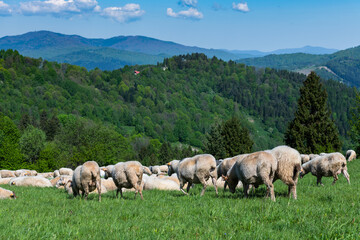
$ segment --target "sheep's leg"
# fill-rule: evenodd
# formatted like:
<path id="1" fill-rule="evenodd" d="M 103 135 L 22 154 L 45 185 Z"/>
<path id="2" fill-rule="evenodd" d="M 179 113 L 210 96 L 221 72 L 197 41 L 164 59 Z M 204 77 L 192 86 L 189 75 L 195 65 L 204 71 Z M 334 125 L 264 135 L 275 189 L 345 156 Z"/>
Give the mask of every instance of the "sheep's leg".
<path id="1" fill-rule="evenodd" d="M 101 202 L 101 182 L 100 184 L 101 180 L 100 179 L 96 181 L 96 186 L 98 191 L 99 197 L 99 202 Z"/>
<path id="2" fill-rule="evenodd" d="M 188 194 L 191 187 L 191 185 L 188 181 L 187 189 L 186 190 Z"/>
<path id="3" fill-rule="evenodd" d="M 180 180 L 180 190 L 186 195 L 188 195 L 188 193 L 187 193 L 183 190 L 184 184 L 184 183 L 182 179 L 178 179 Z M 188 182 L 188 186 L 187 191 L 189 191 L 190 182 L 189 184 Z"/>
<path id="4" fill-rule="evenodd" d="M 89 185 L 87 184 L 85 184 L 83 193 L 83 197 L 85 194 L 85 199 L 86 201 L 89 193 Z"/>
<path id="5" fill-rule="evenodd" d="M 218 191 L 217 187 L 216 180 L 213 176 L 212 178 L 212 181 L 215 188 L 216 194 L 217 195 L 218 195 Z"/>
<path id="6" fill-rule="evenodd" d="M 264 181 L 264 182 L 267 187 L 267 196 L 268 198 L 268 193 L 270 193 L 270 196 L 271 200 L 275 202 L 276 200 L 275 201 L 274 187 L 271 180 L 268 179 Z"/>
<path id="7" fill-rule="evenodd" d="M 334 180 L 332 184 L 333 186 L 335 184 L 338 179 L 338 178 L 337 174 L 334 174 L 333 176 Z"/>
<path id="8" fill-rule="evenodd" d="M 120 188 L 118 188 L 116 194 L 116 198 L 118 198 L 118 195 L 120 191 L 121 197 L 122 198 L 123 198 L 122 189 Z"/>
<path id="9" fill-rule="evenodd" d="M 321 183 L 322 176 L 317 176 L 317 185 L 321 184 L 319 185 L 324 186 L 322 182 Z"/>
<path id="10" fill-rule="evenodd" d="M 249 184 L 245 183 L 247 184 L 243 184 L 244 197 L 247 198 L 248 198 L 249 190 Z"/>
<path id="11" fill-rule="evenodd" d="M 200 179 L 200 181 L 203 186 L 203 188 L 201 192 L 200 196 L 203 196 L 207 187 L 206 182 L 204 179 Z"/>
<path id="12" fill-rule="evenodd" d="M 225 180 L 224 186 L 224 190 L 223 188 L 224 192 L 225 192 L 227 185 L 228 185 L 226 181 Z"/>

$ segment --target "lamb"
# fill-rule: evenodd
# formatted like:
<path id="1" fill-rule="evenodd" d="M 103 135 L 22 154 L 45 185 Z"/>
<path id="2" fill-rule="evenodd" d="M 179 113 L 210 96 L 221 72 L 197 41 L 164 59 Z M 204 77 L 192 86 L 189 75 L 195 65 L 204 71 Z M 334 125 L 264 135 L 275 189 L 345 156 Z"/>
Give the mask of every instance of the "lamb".
<path id="1" fill-rule="evenodd" d="M 143 168 L 140 162 L 136 161 L 129 161 L 127 162 L 122 162 L 118 163 L 113 167 L 107 168 L 102 169 L 105 171 L 105 179 L 112 177 L 114 182 L 117 187 L 116 197 L 118 197 L 118 193 L 120 193 L 123 199 L 122 188 L 135 188 L 135 200 L 138 191 L 143 201 L 142 189 L 141 184 L 142 186 Z"/>
<path id="2" fill-rule="evenodd" d="M 59 170 L 59 174 L 62 175 L 68 175 L 72 176 L 74 172 L 72 169 L 68 168 L 60 168 Z"/>
<path id="3" fill-rule="evenodd" d="M 271 153 L 274 155 L 278 162 L 278 164 L 274 179 L 274 183 L 278 178 L 288 186 L 288 194 L 290 198 L 292 192 L 292 194 L 294 199 L 297 199 L 296 188 L 300 170 L 301 170 L 301 157 L 298 151 L 290 147 L 286 146 L 278 146 L 269 151 Z"/>
<path id="4" fill-rule="evenodd" d="M 301 163 L 303 164 L 309 161 L 310 161 L 310 156 L 306 154 L 302 154 L 300 155 L 301 157 Z"/>
<path id="5" fill-rule="evenodd" d="M 0 199 L 8 199 L 6 198 L 12 199 L 16 199 L 16 196 L 14 192 L 0 187 Z"/>
<path id="6" fill-rule="evenodd" d="M 72 184 L 73 194 L 75 197 L 79 194 L 81 190 L 83 198 L 84 196 L 86 201 L 87 200 L 88 194 L 96 189 L 98 189 L 97 190 L 99 194 L 99 202 L 101 202 L 101 186 L 100 169 L 98 165 L 95 161 L 88 161 L 83 164 L 83 165 L 76 168 L 74 173 L 73 175 Z M 61 169 L 59 170 L 61 174 Z M 76 171 L 76 176 L 75 174 Z"/>
<path id="7" fill-rule="evenodd" d="M 188 195 L 189 190 L 191 185 L 194 184 L 200 183 L 204 186 L 200 195 L 203 196 L 207 186 L 206 181 L 211 177 L 213 182 L 214 188 L 215 186 L 216 196 L 218 193 L 216 183 L 217 176 L 216 165 L 216 160 L 212 155 L 208 154 L 199 154 L 201 155 L 196 155 L 192 157 L 186 158 L 177 163 L 176 161 L 172 161 L 167 165 L 169 166 L 168 173 L 170 175 L 176 172 L 180 182 L 180 189 L 184 194 Z M 183 189 L 185 183 L 188 183 L 187 190 L 187 194 Z"/>
<path id="8" fill-rule="evenodd" d="M 20 186 L 24 186 L 41 187 L 51 187 L 53 186 L 49 180 L 45 178 L 38 176 L 25 176 L 23 177 L 16 177 L 11 179 L 9 183 L 11 185 Z"/>
<path id="9" fill-rule="evenodd" d="M 15 172 L 16 171 L 6 170 L 0 170 L 0 177 L 3 178 L 9 178 L 16 177 Z"/>
<path id="10" fill-rule="evenodd" d="M 217 175 L 219 179 L 222 175 L 226 175 L 227 173 L 235 163 L 238 159 L 239 161 L 249 155 L 247 154 L 242 154 L 231 158 L 227 158 L 221 161 L 221 162 L 217 167 Z M 225 191 L 227 184 L 226 180 L 225 182 L 224 180 L 224 186 L 223 184 L 224 191 Z"/>
<path id="11" fill-rule="evenodd" d="M 349 160 L 349 162 L 355 159 L 356 159 L 356 152 L 353 150 L 348 150 L 346 153 L 346 158 L 348 162 Z"/>
<path id="12" fill-rule="evenodd" d="M 271 200 L 275 202 L 275 198 L 273 182 L 277 168 L 278 161 L 276 159 L 271 153 L 263 151 L 250 154 L 244 158 L 237 161 L 223 178 L 228 183 L 230 192 L 234 193 L 239 180 L 241 181 L 244 187 L 244 193 L 245 197 L 248 197 L 250 184 L 256 187 L 262 184 L 266 184 L 268 194 L 270 193 Z"/>
<path id="13" fill-rule="evenodd" d="M 327 154 L 316 158 L 302 165 L 302 169 L 300 175 L 301 179 L 305 175 L 310 172 L 317 177 L 317 185 L 323 185 L 321 181 L 322 177 L 329 177 L 333 176 L 334 180 L 332 184 L 335 184 L 338 179 L 338 175 L 341 173 L 344 175 L 350 185 L 350 177 L 347 171 L 346 160 L 344 156 L 340 153 L 336 152 L 336 153 Z"/>

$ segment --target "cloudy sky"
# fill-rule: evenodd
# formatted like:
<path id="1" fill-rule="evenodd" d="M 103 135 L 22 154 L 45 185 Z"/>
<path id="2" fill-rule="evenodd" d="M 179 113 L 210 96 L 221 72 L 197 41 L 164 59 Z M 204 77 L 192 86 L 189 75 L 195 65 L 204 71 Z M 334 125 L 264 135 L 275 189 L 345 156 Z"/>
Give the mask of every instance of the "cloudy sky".
<path id="1" fill-rule="evenodd" d="M 0 37 L 11 35 L 19 35 L 30 31 L 47 30 L 67 34 L 75 34 L 92 38 L 107 38 L 120 35 L 141 35 L 174 42 L 190 46 L 196 46 L 208 48 L 269 51 L 284 48 L 301 47 L 307 45 L 339 49 L 343 49 L 360 45 L 360 0 L 245 0 L 129 0 L 0 0 Z"/>

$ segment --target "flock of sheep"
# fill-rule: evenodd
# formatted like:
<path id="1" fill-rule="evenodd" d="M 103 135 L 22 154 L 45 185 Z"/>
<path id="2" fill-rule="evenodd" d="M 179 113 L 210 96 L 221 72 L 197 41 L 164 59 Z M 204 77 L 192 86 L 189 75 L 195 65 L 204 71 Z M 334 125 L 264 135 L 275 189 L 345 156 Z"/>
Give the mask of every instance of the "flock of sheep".
<path id="1" fill-rule="evenodd" d="M 288 186 L 288 195 L 297 198 L 296 189 L 298 178 L 310 172 L 317 177 L 317 184 L 322 184 L 321 177 L 334 177 L 333 185 L 338 179 L 338 175 L 342 173 L 350 185 L 350 177 L 347 171 L 347 162 L 356 158 L 356 153 L 352 150 L 347 151 L 346 157 L 340 153 L 323 153 L 319 155 L 313 154 L 307 155 L 301 154 L 296 150 L 287 146 L 279 146 L 270 150 L 238 155 L 234 157 L 221 160 L 216 160 L 211 154 L 202 154 L 180 160 L 174 160 L 165 165 L 147 167 L 136 161 L 120 162 L 115 165 L 101 167 L 94 161 L 89 161 L 79 166 L 74 170 L 67 168 L 62 168 L 53 172 L 43 173 L 37 173 L 36 171 L 23 169 L 14 171 L 6 170 L 0 170 L 0 184 L 8 184 L 18 186 L 53 187 L 62 188 L 69 194 L 76 196 L 81 194 L 86 200 L 89 193 L 97 193 L 99 201 L 101 201 L 101 194 L 116 190 L 116 198 L 120 192 L 122 198 L 124 191 L 133 191 L 143 199 L 142 191 L 151 189 L 170 190 L 180 190 L 186 195 L 194 184 L 202 184 L 203 188 L 200 195 L 203 195 L 208 185 L 213 184 L 218 195 L 218 187 L 229 188 L 230 192 L 234 193 L 237 187 L 242 187 L 246 198 L 252 188 L 256 188 L 260 185 L 265 184 L 267 189 L 266 197 L 270 196 L 271 200 L 275 201 L 274 187 L 273 182 L 279 179 Z M 0 187 L 0 199 L 17 197 L 14 192 Z M 183 191 L 185 186 L 187 191 Z"/>

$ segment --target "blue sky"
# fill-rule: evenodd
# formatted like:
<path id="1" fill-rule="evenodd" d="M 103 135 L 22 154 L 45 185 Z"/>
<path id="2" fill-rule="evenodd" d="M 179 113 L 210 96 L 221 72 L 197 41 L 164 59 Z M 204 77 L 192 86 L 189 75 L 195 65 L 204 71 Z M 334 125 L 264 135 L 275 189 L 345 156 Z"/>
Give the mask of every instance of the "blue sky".
<path id="1" fill-rule="evenodd" d="M 196 46 L 208 48 L 269 51 L 284 48 L 293 48 L 308 45 L 339 49 L 344 49 L 360 45 L 360 0 L 354 0 L 252 0 L 243 1 L 235 0 L 140 0 L 136 1 L 116 0 L 0 0 L 0 37 L 21 34 L 31 31 L 46 30 L 67 34 L 75 34 L 92 38 L 107 38 L 120 35 L 141 35 L 174 42 L 190 46 Z"/>

